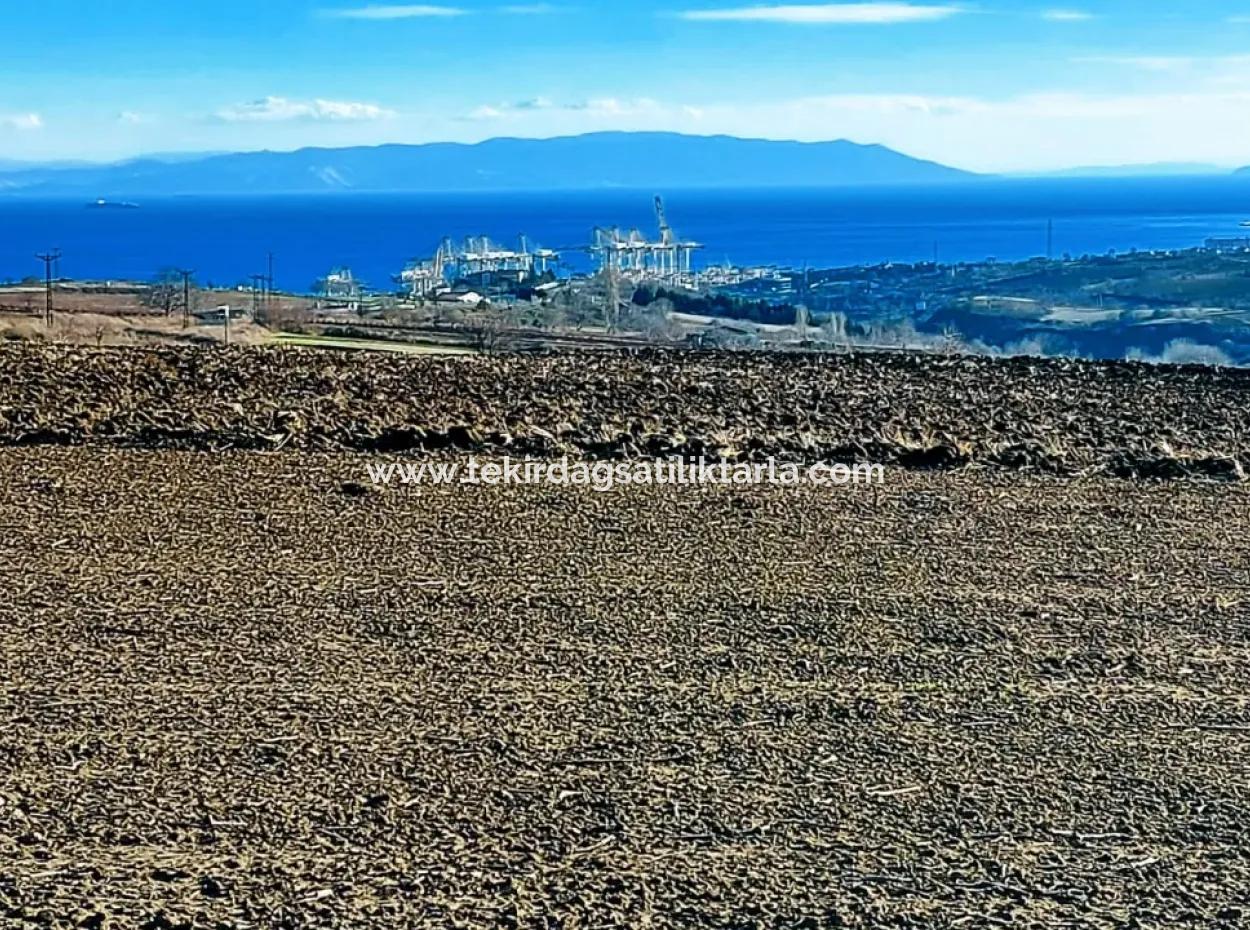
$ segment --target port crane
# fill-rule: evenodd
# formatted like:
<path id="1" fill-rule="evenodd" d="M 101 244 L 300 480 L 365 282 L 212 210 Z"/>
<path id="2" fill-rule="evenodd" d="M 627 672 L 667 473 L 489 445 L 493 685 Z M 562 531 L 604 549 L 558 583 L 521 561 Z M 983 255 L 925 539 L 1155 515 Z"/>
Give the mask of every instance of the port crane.
<path id="1" fill-rule="evenodd" d="M 637 280 L 657 280 L 681 285 L 690 283 L 693 279 L 692 258 L 694 251 L 704 248 L 700 243 L 680 240 L 668 221 L 662 197 L 656 195 L 653 204 L 660 235 L 658 241 L 650 241 L 637 228 L 624 233 L 616 227 L 595 227 L 589 252 L 597 257 L 601 268 L 611 268 L 624 273 Z"/>
<path id="2" fill-rule="evenodd" d="M 565 249 L 536 248 L 526 235 L 518 236 L 518 247 L 514 249 L 497 244 L 486 236 L 471 236 L 458 243 L 447 237 L 441 240 L 432 258 L 417 259 L 410 262 L 396 278 L 415 299 L 436 295 L 458 280 L 467 279 L 482 287 L 505 282 L 515 283 L 545 276 L 553 265 L 559 265 L 561 251 L 588 251 L 595 259 L 600 270 L 607 270 L 631 282 L 654 281 L 685 287 L 696 287 L 697 279 L 693 272 L 693 253 L 703 248 L 701 243 L 679 239 L 668 220 L 664 200 L 657 194 L 652 202 L 660 237 L 653 241 L 636 228 L 625 231 L 618 227 L 597 226 L 593 229 L 590 245 Z"/>
<path id="3" fill-rule="evenodd" d="M 525 235 L 519 236 L 519 249 L 511 249 L 493 242 L 488 236 L 467 236 L 459 245 L 447 236 L 441 240 L 432 258 L 412 261 L 397 278 L 407 287 L 411 296 L 420 298 L 435 295 L 455 280 L 462 278 L 504 279 L 518 281 L 546 274 L 550 265 L 559 261 L 559 251 L 533 247 Z"/>
<path id="4" fill-rule="evenodd" d="M 673 231 L 667 220 L 663 199 L 660 195 L 656 195 L 654 202 L 654 207 L 659 228 L 661 235 L 661 243 L 666 246 L 671 246 L 674 242 L 674 236 Z"/>

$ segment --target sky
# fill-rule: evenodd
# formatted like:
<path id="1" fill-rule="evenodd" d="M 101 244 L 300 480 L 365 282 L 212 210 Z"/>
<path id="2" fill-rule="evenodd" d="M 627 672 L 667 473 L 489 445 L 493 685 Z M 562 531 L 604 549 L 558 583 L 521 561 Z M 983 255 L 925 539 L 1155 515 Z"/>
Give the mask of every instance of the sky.
<path id="1" fill-rule="evenodd" d="M 114 160 L 138 155 L 441 141 L 473 142 L 496 136 L 544 137 L 603 130 L 663 130 L 811 141 L 847 138 L 978 171 L 1040 171 L 1074 166 L 1185 162 L 1250 165 L 1250 0 L 1058 0 L 1053 4 L 1002 0 L 775 4 L 738 0 L 636 0 L 632 2 L 437 0 L 424 4 L 367 3 L 362 0 L 41 0 L 0 0 L 0 20 L 11 38 L 0 61 L 0 161 Z"/>

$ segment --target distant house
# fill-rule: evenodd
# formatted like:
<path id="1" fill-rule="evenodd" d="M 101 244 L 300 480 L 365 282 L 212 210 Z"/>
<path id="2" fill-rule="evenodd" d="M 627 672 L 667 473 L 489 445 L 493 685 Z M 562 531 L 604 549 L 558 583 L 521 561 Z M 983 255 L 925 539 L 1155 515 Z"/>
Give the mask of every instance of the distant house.
<path id="1" fill-rule="evenodd" d="M 459 304 L 472 306 L 476 306 L 481 303 L 484 299 L 482 295 L 473 291 L 465 292 L 446 292 L 438 295 L 437 302 L 442 303 Z"/>
<path id="2" fill-rule="evenodd" d="M 1044 309 L 1038 300 L 1030 298 L 996 295 L 979 295 L 972 298 L 971 303 L 975 309 L 992 311 L 1030 314 L 1040 312 Z"/>
<path id="3" fill-rule="evenodd" d="M 354 301 L 350 303 L 328 303 L 318 302 L 316 310 L 319 314 L 332 315 L 345 315 L 349 314 L 356 315 L 360 314 L 360 304 Z"/>
<path id="4" fill-rule="evenodd" d="M 215 308 L 199 310 L 192 314 L 200 325 L 224 325 L 228 316 L 231 322 L 240 322 L 247 316 L 243 310 L 234 309 L 227 305 L 221 305 Z"/>
<path id="5" fill-rule="evenodd" d="M 1204 245 L 1207 250 L 1219 253 L 1230 252 L 1241 252 L 1250 251 L 1250 237 L 1213 237 L 1206 240 Z"/>

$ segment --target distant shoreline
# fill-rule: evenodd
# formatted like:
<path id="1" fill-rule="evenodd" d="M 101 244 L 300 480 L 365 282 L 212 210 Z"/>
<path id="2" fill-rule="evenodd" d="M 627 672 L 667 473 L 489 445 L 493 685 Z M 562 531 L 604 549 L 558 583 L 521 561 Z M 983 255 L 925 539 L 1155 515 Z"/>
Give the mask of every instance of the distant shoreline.
<path id="1" fill-rule="evenodd" d="M 139 210 L 89 210 L 78 196 L 0 195 L 0 276 L 17 280 L 39 272 L 32 255 L 50 248 L 63 249 L 62 274 L 73 278 L 151 280 L 162 268 L 196 268 L 202 279 L 233 287 L 266 270 L 267 253 L 275 253 L 277 286 L 300 293 L 335 266 L 346 266 L 369 287 L 386 290 L 408 260 L 430 256 L 442 238 L 486 235 L 511 247 L 523 233 L 531 245 L 561 250 L 575 269 L 589 266 L 585 252 L 595 226 L 642 229 L 655 236 L 654 195 L 663 192 L 676 233 L 705 244 L 698 263 L 828 268 L 901 262 L 942 262 L 1016 260 L 1047 254 L 1047 223 L 1053 224 L 1051 254 L 1101 254 L 1111 250 L 1189 248 L 1215 236 L 1244 235 L 1239 224 L 1250 218 L 1249 178 L 1224 176 L 1096 179 L 980 179 L 976 183 L 814 188 L 615 189 L 592 191 L 551 191 L 144 196 Z"/>

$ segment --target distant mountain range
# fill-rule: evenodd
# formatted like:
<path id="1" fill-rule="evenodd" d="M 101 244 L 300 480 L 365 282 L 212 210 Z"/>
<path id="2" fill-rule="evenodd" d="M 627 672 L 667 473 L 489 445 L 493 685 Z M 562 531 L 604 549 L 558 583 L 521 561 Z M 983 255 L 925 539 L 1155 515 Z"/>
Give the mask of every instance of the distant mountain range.
<path id="1" fill-rule="evenodd" d="M 190 194 L 224 195 L 265 193 L 479 191 L 628 188 L 823 187 L 843 185 L 930 183 L 970 179 L 977 175 L 911 157 L 885 147 L 841 141 L 806 143 L 664 133 L 598 133 L 542 140 L 499 138 L 476 144 L 443 143 L 209 155 L 176 159 L 153 157 L 105 165 L 12 166 L 0 172 L 0 192 L 47 196 L 78 195 L 92 199 Z"/>
<path id="2" fill-rule="evenodd" d="M 340 148 L 307 148 L 289 152 L 203 153 L 159 154 L 108 164 L 67 161 L 40 163 L 0 160 L 0 193 L 33 196 L 80 196 L 90 200 L 182 195 L 308 194 L 326 192 L 527 191 L 550 190 L 813 187 L 941 183 L 989 177 L 915 158 L 880 145 L 863 145 L 844 140 L 812 143 L 646 132 L 605 132 L 548 139 L 497 138 L 475 144 L 441 143 Z M 1136 165 L 1081 167 L 1028 175 L 1055 178 L 1109 178 L 1229 175 L 1228 169 L 1201 163 L 1160 163 Z M 1250 166 L 1234 173 L 1250 177 Z"/>

